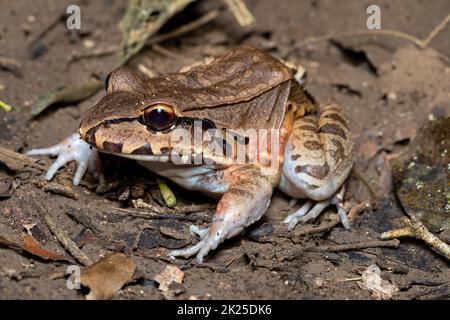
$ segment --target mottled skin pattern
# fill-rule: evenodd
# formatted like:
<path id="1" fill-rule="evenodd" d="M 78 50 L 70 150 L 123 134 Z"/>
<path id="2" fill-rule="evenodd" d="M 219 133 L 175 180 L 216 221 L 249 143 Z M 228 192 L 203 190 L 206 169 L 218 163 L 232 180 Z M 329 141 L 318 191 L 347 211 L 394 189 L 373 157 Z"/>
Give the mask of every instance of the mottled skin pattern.
<path id="1" fill-rule="evenodd" d="M 353 145 L 348 124 L 340 108 L 334 105 L 326 107 L 316 116 L 316 105 L 293 78 L 293 71 L 276 59 L 260 50 L 240 45 L 205 65 L 196 66 L 185 71 L 143 81 L 131 70 L 124 68 L 114 71 L 109 78 L 106 96 L 86 114 L 80 126 L 79 134 L 75 134 L 58 145 L 50 148 L 30 150 L 29 154 L 50 154 L 59 156 L 45 178 L 51 179 L 59 167 L 72 160 L 78 161 L 79 167 L 74 178 L 74 185 L 79 182 L 92 160 L 97 159 L 97 150 L 137 160 L 143 166 L 160 175 L 168 178 L 187 189 L 200 191 L 220 199 L 211 226 L 202 231 L 194 226 L 190 229 L 201 237 L 200 242 L 192 247 L 170 252 L 171 257 L 196 255 L 199 262 L 223 241 L 238 234 L 261 217 L 268 208 L 273 190 L 277 186 L 291 197 L 308 199 L 299 210 L 286 218 L 289 230 L 294 228 L 297 223 L 316 218 L 325 207 L 332 204 L 336 206 L 344 226 L 349 227 L 342 201 L 344 191 L 343 184 L 351 169 L 353 162 Z M 270 129 L 281 138 L 272 158 L 273 167 L 263 161 L 269 157 L 266 153 L 255 152 L 245 139 L 225 137 L 206 141 L 203 146 L 228 146 L 232 152 L 225 157 L 219 157 L 212 153 L 191 146 L 187 147 L 171 137 L 175 130 L 182 128 L 193 132 L 195 121 L 200 121 L 202 130 L 210 128 L 239 133 L 247 129 Z M 142 121 L 143 114 L 150 108 L 159 104 L 169 105 L 176 115 L 176 120 L 170 128 L 157 132 Z M 199 164 L 174 164 L 171 157 L 175 152 L 193 157 L 203 155 L 203 162 Z M 246 149 L 245 159 L 254 159 L 254 163 L 238 164 L 235 157 L 240 146 Z M 89 145 L 96 147 L 90 150 Z"/>

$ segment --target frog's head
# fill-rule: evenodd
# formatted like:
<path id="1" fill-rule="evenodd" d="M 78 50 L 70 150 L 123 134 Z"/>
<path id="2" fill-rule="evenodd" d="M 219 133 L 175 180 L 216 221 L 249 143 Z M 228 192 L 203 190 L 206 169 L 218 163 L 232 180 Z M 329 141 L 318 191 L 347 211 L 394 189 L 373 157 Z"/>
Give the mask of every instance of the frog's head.
<path id="1" fill-rule="evenodd" d="M 214 122 L 203 118 L 196 118 L 191 115 L 184 115 L 172 91 L 169 95 L 148 83 L 144 83 L 132 70 L 125 68 L 114 70 L 107 78 L 105 82 L 107 93 L 85 116 L 80 125 L 79 132 L 83 140 L 101 151 L 139 160 L 150 161 L 168 161 L 175 146 L 178 154 L 192 154 L 193 143 L 181 142 L 174 133 L 179 136 L 181 132 L 193 132 L 194 124 L 200 123 L 202 130 L 215 127 Z"/>
<path id="2" fill-rule="evenodd" d="M 179 154 L 192 156 L 200 153 L 216 163 L 225 155 L 216 151 L 226 146 L 228 158 L 234 158 L 234 150 L 231 155 L 228 151 L 244 144 L 253 145 L 245 139 L 246 133 L 241 135 L 241 139 L 213 137 L 208 141 L 209 129 L 225 132 L 240 130 L 278 129 L 282 126 L 293 77 L 290 69 L 274 58 L 257 49 L 246 46 L 238 46 L 205 65 L 194 67 L 186 71 L 153 78 L 143 82 L 131 69 L 121 68 L 112 72 L 107 82 L 107 93 L 86 115 L 82 121 L 79 132 L 84 140 L 102 151 L 140 160 L 153 161 L 173 161 L 174 154 Z M 185 132 L 191 132 L 190 137 L 186 137 Z M 216 150 L 212 153 L 208 152 L 212 148 Z"/>

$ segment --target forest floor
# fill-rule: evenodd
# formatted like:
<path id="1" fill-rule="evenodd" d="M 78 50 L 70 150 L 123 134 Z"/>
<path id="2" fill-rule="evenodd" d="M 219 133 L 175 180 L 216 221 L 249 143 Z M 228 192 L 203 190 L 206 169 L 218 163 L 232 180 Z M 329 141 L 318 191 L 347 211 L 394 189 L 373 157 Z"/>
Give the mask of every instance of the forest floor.
<path id="1" fill-rule="evenodd" d="M 414 139 L 426 123 L 438 118 L 448 117 L 450 112 L 450 67 L 445 57 L 450 55 L 450 26 L 442 31 L 427 48 L 420 49 L 408 40 L 387 36 L 334 37 L 330 40 L 301 45 L 306 37 L 350 31 L 366 31 L 366 3 L 356 0 L 341 2 L 329 0 L 295 1 L 247 0 L 247 5 L 257 21 L 250 29 L 242 29 L 227 10 L 222 10 L 217 18 L 197 30 L 143 51 L 128 63 L 132 68 L 143 65 L 157 74 L 176 71 L 181 67 L 221 53 L 238 44 L 249 44 L 266 50 L 277 57 L 304 65 L 308 74 L 306 88 L 321 105 L 334 101 L 343 106 L 350 121 L 356 146 L 356 160 L 353 172 L 347 182 L 346 202 L 350 205 L 367 202 L 373 206 L 352 220 L 352 230 L 347 231 L 339 224 L 324 232 L 308 232 L 311 228 L 330 221 L 333 208 L 312 224 L 299 226 L 291 233 L 287 233 L 282 220 L 302 204 L 289 207 L 290 198 L 276 190 L 267 214 L 243 234 L 227 241 L 208 256 L 203 265 L 196 264 L 194 259 L 168 260 L 166 253 L 173 248 L 181 248 L 198 240 L 188 233 L 191 222 L 207 225 L 217 201 L 168 183 L 176 196 L 180 210 L 193 203 L 202 209 L 183 218 L 151 219 L 133 214 L 132 199 L 140 196 L 165 211 L 154 176 L 131 161 L 104 156 L 108 180 L 128 178 L 125 183 L 105 194 L 96 194 L 94 189 L 84 185 L 72 187 L 70 177 L 76 167 L 73 163 L 60 170 L 54 181 L 72 188 L 78 196 L 77 200 L 41 190 L 33 181 L 42 178 L 42 172 L 37 170 L 13 171 L 0 164 L 0 181 L 13 181 L 13 194 L 0 198 L 0 236 L 18 244 L 27 232 L 48 251 L 67 254 L 47 226 L 37 201 L 49 212 L 58 226 L 94 261 L 113 251 L 122 251 L 132 257 L 137 269 L 134 280 L 128 283 L 115 295 L 114 299 L 162 299 L 168 295 L 159 289 L 155 277 L 171 263 L 184 272 L 184 279 L 170 297 L 180 299 L 375 299 L 381 296 L 363 286 L 361 276 L 368 267 L 375 264 L 381 269 L 381 277 L 398 288 L 388 295 L 394 299 L 450 298 L 450 270 L 448 261 L 419 240 L 402 237 L 397 248 L 378 247 L 332 252 L 316 252 L 313 248 L 379 240 L 381 232 L 400 227 L 405 213 L 395 194 L 389 160 L 414 146 Z M 78 104 L 49 109 L 37 117 L 31 117 L 30 108 L 39 95 L 63 85 L 89 78 L 91 74 L 106 76 L 114 66 L 115 55 L 108 55 L 69 61 L 72 54 L 94 48 L 105 49 L 120 42 L 119 24 L 126 8 L 123 1 L 82 1 L 82 32 L 68 32 L 63 21 L 54 24 L 45 34 L 41 34 L 72 1 L 38 1 L 19 0 L 1 4 L 0 13 L 0 55 L 20 62 L 20 73 L 0 69 L 0 98 L 15 107 L 9 114 L 0 110 L 0 146 L 21 153 L 31 148 L 53 145 L 77 130 L 82 116 L 104 93 L 100 92 Z M 0 299 L 84 299 L 83 291 L 66 289 L 66 279 L 55 275 L 63 273 L 72 262 L 46 260 L 35 255 L 0 246 Z M 423 40 L 450 12 L 450 2 L 446 0 L 424 1 L 385 1 L 376 1 L 381 7 L 383 29 L 399 30 Z M 161 32 L 170 30 L 223 5 L 217 1 L 201 1 L 191 5 L 167 24 Z M 40 156 L 41 163 L 48 165 L 53 160 Z"/>

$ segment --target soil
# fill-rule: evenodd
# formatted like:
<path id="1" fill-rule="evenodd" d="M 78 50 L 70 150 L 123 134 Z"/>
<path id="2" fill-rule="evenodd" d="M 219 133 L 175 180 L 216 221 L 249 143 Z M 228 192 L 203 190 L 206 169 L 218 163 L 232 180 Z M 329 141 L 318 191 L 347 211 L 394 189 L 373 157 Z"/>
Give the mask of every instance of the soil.
<path id="1" fill-rule="evenodd" d="M 131 205 L 132 197 L 141 197 L 164 209 L 154 176 L 130 161 L 104 156 L 107 179 L 122 181 L 118 187 L 104 194 L 96 194 L 94 189 L 84 185 L 73 188 L 78 200 L 42 191 L 31 180 L 43 178 L 39 171 L 14 172 L 1 165 L 0 180 L 13 179 L 13 195 L 0 198 L 0 235 L 16 242 L 27 232 L 24 226 L 35 224 L 30 233 L 45 249 L 62 253 L 66 252 L 49 230 L 36 208 L 35 201 L 41 202 L 71 239 L 94 261 L 111 251 L 123 251 L 132 256 L 138 269 L 135 280 L 127 284 L 115 295 L 114 299 L 164 299 L 154 279 L 170 262 L 184 271 L 184 280 L 174 299 L 377 299 L 359 283 L 362 272 L 374 263 L 382 269 L 381 277 L 399 288 L 393 299 L 448 299 L 450 295 L 450 268 L 447 260 L 416 239 L 402 239 L 398 248 L 373 248 L 339 252 L 313 252 L 305 248 L 378 240 L 381 232 L 401 226 L 399 221 L 405 214 L 395 195 L 389 161 L 409 148 L 423 125 L 431 120 L 450 116 L 450 67 L 445 57 L 450 55 L 450 26 L 441 32 L 427 48 L 419 49 L 409 41 L 387 36 L 338 37 L 306 46 L 299 45 L 306 37 L 350 31 L 365 31 L 368 2 L 355 0 L 340 1 L 324 0 L 296 1 L 247 0 L 247 5 L 257 21 L 250 29 L 242 29 L 227 10 L 223 10 L 214 21 L 186 35 L 160 44 L 164 51 L 148 48 L 128 63 L 137 69 L 141 63 L 157 74 L 173 71 L 242 43 L 250 44 L 264 49 L 277 57 L 304 65 L 308 74 L 306 88 L 321 105 L 335 101 L 343 106 L 350 120 L 356 146 L 356 163 L 347 184 L 346 200 L 350 206 L 370 199 L 369 185 L 377 197 L 373 210 L 367 210 L 354 220 L 350 232 L 338 225 L 326 232 L 302 235 L 307 225 L 298 226 L 292 233 L 287 233 L 282 222 L 286 215 L 300 206 L 301 201 L 291 209 L 288 197 L 276 190 L 266 216 L 241 235 L 227 241 L 210 254 L 203 265 L 196 264 L 193 259 L 178 259 L 172 262 L 165 257 L 168 251 L 198 240 L 189 234 L 189 224 L 207 224 L 213 210 L 207 205 L 202 212 L 186 214 L 186 219 L 149 219 L 133 216 L 116 208 L 134 210 Z M 0 98 L 16 108 L 8 114 L 0 110 L 0 145 L 17 152 L 55 144 L 76 130 L 83 114 L 105 93 L 100 92 L 78 104 L 53 107 L 34 119 L 30 112 L 31 105 L 41 94 L 61 86 L 87 79 L 92 74 L 103 77 L 110 72 L 116 60 L 113 55 L 68 61 L 73 52 L 86 51 L 86 47 L 103 48 L 120 43 L 119 24 L 125 9 L 125 0 L 79 1 L 82 14 L 82 31 L 68 31 L 63 20 L 53 25 L 44 36 L 39 36 L 67 7 L 72 1 L 33 1 L 19 0 L 0 3 L 0 56 L 16 59 L 21 65 L 19 73 L 0 69 Z M 81 291 L 66 289 L 66 278 L 51 279 L 48 275 L 65 271 L 70 263 L 49 261 L 7 248 L 0 248 L 0 299 L 85 299 Z M 401 31 L 422 39 L 450 13 L 450 2 L 446 0 L 424 1 L 371 1 L 381 7 L 382 28 Z M 223 5 L 218 1 L 198 1 L 172 19 L 161 32 L 170 30 Z M 217 201 L 169 183 L 176 196 L 179 208 L 193 203 L 214 205 Z M 73 173 L 75 166 L 71 164 L 60 171 L 55 181 L 69 187 L 72 183 L 60 173 Z M 333 209 L 313 223 L 317 225 L 330 219 Z M 51 158 L 41 156 L 43 163 L 50 164 Z"/>

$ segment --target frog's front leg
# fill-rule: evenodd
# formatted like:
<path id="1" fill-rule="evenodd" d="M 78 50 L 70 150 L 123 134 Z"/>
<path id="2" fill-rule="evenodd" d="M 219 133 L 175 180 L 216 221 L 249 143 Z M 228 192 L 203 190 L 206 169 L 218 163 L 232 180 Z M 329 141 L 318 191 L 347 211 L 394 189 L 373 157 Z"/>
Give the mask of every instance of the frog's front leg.
<path id="1" fill-rule="evenodd" d="M 32 149 L 26 152 L 29 155 L 46 155 L 57 156 L 57 158 L 49 168 L 45 176 L 46 180 L 51 180 L 59 169 L 60 168 L 69 162 L 76 161 L 77 165 L 78 165 L 73 178 L 73 184 L 78 185 L 87 170 L 91 172 L 97 177 L 101 176 L 101 163 L 98 155 L 98 151 L 94 149 L 88 144 L 82 140 L 78 133 L 74 133 L 60 143 L 51 147 L 45 148 Z"/>
<path id="2" fill-rule="evenodd" d="M 197 253 L 197 261 L 201 263 L 208 252 L 215 249 L 221 243 L 225 240 L 239 234 L 248 226 L 252 224 L 261 218 L 268 208 L 273 190 L 272 186 L 265 176 L 263 176 L 257 166 L 235 166 L 228 169 L 227 177 L 230 185 L 228 191 L 223 195 L 218 204 L 210 228 L 206 230 L 191 227 L 191 231 L 198 234 L 202 239 L 199 243 L 191 247 L 184 249 L 172 251 L 169 256 L 173 257 L 181 256 L 187 258 Z"/>
<path id="3" fill-rule="evenodd" d="M 348 123 L 341 109 L 335 105 L 331 105 L 324 108 L 320 114 L 319 119 L 314 115 L 310 115 L 300 118 L 295 121 L 294 127 L 286 146 L 284 165 L 279 187 L 285 193 L 296 198 L 309 198 L 299 210 L 286 218 L 284 222 L 288 224 L 288 229 L 292 230 L 298 222 L 305 222 L 315 219 L 328 205 L 336 205 L 343 227 L 350 228 L 343 202 L 344 189 L 343 184 L 350 173 L 353 162 L 353 143 Z"/>

